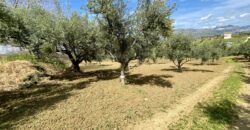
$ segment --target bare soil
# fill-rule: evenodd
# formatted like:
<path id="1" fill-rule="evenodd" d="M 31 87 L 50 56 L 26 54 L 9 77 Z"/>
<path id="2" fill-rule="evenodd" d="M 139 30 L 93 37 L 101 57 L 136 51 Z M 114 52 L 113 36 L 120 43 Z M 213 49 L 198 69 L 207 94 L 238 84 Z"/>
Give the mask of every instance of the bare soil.
<path id="1" fill-rule="evenodd" d="M 146 64 L 136 67 L 136 62 L 131 63 L 128 79 L 128 85 L 122 87 L 119 82 L 119 64 L 108 61 L 101 63 L 94 63 L 82 64 L 81 67 L 84 73 L 80 74 L 65 73 L 52 75 L 42 81 L 38 84 L 26 89 L 12 91 L 10 92 L 0 92 L 0 107 L 3 111 L 0 115 L 0 128 L 25 129 L 80 129 L 126 129 L 139 123 L 136 122 L 146 121 L 151 118 L 154 119 L 156 113 L 168 113 L 183 98 L 196 93 L 208 81 L 222 74 L 224 69 L 229 66 L 222 61 L 215 65 L 198 65 L 199 61 L 194 61 L 186 65 L 182 73 L 176 71 L 171 62 L 167 61 L 160 61 L 156 64 Z M 182 110 L 178 108 L 179 112 Z M 198 96 L 193 97 L 197 98 Z"/>
<path id="2" fill-rule="evenodd" d="M 231 72 L 232 68 L 232 66 L 230 66 L 226 69 L 225 69 L 221 75 L 217 76 L 210 81 L 205 84 L 196 91 L 189 95 L 190 96 L 185 97 L 179 102 L 170 109 L 165 113 L 158 113 L 153 116 L 154 117 L 150 119 L 142 122 L 136 125 L 133 129 L 138 130 L 143 130 L 147 129 L 148 130 L 166 130 L 170 124 L 174 123 L 179 120 L 179 119 L 185 115 L 187 115 L 193 110 L 194 106 L 208 98 L 211 97 L 213 91 L 217 85 L 223 81 L 227 77 L 229 72 Z"/>

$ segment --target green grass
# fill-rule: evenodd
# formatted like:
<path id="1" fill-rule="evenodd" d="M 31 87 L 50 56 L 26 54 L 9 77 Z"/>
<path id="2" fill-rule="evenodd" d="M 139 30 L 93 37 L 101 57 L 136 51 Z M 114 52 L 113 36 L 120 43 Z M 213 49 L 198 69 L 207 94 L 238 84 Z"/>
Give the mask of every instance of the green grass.
<path id="1" fill-rule="evenodd" d="M 37 64 L 41 62 L 51 64 L 56 67 L 60 69 L 64 69 L 66 68 L 66 64 L 62 61 L 58 59 L 54 58 L 48 58 L 40 59 L 36 59 L 35 56 L 28 53 L 20 53 L 16 54 L 8 55 L 0 56 L 0 61 L 3 62 L 8 62 L 20 60 L 23 60 L 32 62 L 33 64 Z"/>
<path id="2" fill-rule="evenodd" d="M 37 61 L 33 55 L 26 53 L 20 53 L 18 54 L 14 54 L 8 55 L 0 56 L 0 60 L 3 62 L 9 62 L 18 60 L 22 60 L 29 61 L 33 63 L 37 62 Z"/>
<path id="3" fill-rule="evenodd" d="M 229 77 L 224 81 L 223 82 L 214 93 L 214 96 L 207 101 L 201 103 L 196 106 L 191 114 L 185 117 L 177 123 L 173 125 L 170 126 L 170 129 L 175 130 L 184 130 L 182 129 L 189 130 L 223 130 L 228 128 L 232 123 L 235 118 L 237 118 L 237 113 L 235 109 L 235 105 L 238 94 L 241 87 L 241 82 L 242 78 L 240 73 L 238 73 L 244 71 L 243 70 L 241 66 L 237 64 L 235 64 L 236 66 L 235 71 L 231 73 Z"/>
<path id="4" fill-rule="evenodd" d="M 60 69 L 65 69 L 67 66 L 64 62 L 58 59 L 54 58 L 47 58 L 45 59 L 40 60 L 38 61 L 46 63 L 51 64 L 56 67 Z"/>

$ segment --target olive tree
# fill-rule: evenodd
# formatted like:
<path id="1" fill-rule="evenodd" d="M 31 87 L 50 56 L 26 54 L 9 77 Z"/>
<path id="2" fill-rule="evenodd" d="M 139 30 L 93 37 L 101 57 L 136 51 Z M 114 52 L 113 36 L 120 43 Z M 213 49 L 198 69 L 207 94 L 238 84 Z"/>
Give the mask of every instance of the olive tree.
<path id="1" fill-rule="evenodd" d="M 97 59 L 97 55 L 100 48 L 98 40 L 98 27 L 95 21 L 90 21 L 87 16 L 80 16 L 76 13 L 73 13 L 72 16 L 68 17 L 62 16 L 64 17 L 58 17 L 52 30 L 52 34 L 51 41 L 57 48 L 62 53 L 67 55 L 72 64 L 73 71 L 77 72 L 81 72 L 79 64 L 83 61 L 91 61 Z"/>
<path id="2" fill-rule="evenodd" d="M 113 56 L 115 60 L 120 63 L 121 76 L 120 77 L 122 85 L 126 84 L 125 83 L 125 70 L 127 69 L 128 65 L 131 60 L 140 59 L 140 60 L 144 59 L 148 55 L 144 55 L 156 44 L 158 44 L 158 41 L 169 34 L 171 31 L 171 21 L 169 17 L 171 15 L 172 7 L 166 6 L 166 1 L 162 0 L 138 0 L 137 10 L 129 11 L 126 5 L 126 1 L 122 0 L 88 0 L 88 6 L 89 10 L 98 16 L 98 18 L 101 29 L 106 41 L 105 44 L 106 51 Z"/>
<path id="3" fill-rule="evenodd" d="M 239 54 L 243 55 L 246 59 L 248 59 L 249 62 L 250 60 L 250 41 L 248 40 L 247 42 L 243 43 L 239 46 Z"/>
<path id="4" fill-rule="evenodd" d="M 220 39 L 205 39 L 203 40 L 198 40 L 195 42 L 194 57 L 198 59 L 201 59 L 201 64 L 204 64 L 210 60 L 211 60 L 212 63 L 219 59 L 222 55 L 223 56 L 225 49 L 226 51 L 226 46 L 222 40 Z"/>
<path id="5" fill-rule="evenodd" d="M 192 55 L 192 48 L 191 50 L 192 43 L 192 39 L 189 37 L 183 34 L 177 34 L 175 35 L 169 39 L 168 38 L 167 44 L 168 42 L 166 52 L 167 56 L 177 67 L 178 71 L 182 71 L 182 66 L 186 63 L 190 61 L 191 61 Z"/>
<path id="6" fill-rule="evenodd" d="M 48 58 L 47 53 L 55 53 L 59 51 L 62 53 L 67 55 L 72 64 L 72 67 L 75 72 L 80 72 L 79 64 L 83 61 L 90 61 L 94 59 L 99 59 L 100 55 L 100 48 L 97 40 L 99 31 L 98 30 L 98 24 L 93 19 L 89 20 L 87 16 L 80 16 L 76 13 L 71 14 L 73 15 L 65 16 L 63 15 L 62 10 L 57 9 L 59 13 L 51 12 L 39 4 L 34 3 L 31 7 L 20 6 L 20 7 L 14 9 L 16 15 L 22 18 L 22 22 L 27 32 L 22 34 L 29 34 L 25 38 L 27 44 L 24 47 L 26 48 L 38 58 Z M 59 2 L 57 7 L 60 8 Z M 21 38 L 15 38 L 19 40 L 23 38 Z"/>

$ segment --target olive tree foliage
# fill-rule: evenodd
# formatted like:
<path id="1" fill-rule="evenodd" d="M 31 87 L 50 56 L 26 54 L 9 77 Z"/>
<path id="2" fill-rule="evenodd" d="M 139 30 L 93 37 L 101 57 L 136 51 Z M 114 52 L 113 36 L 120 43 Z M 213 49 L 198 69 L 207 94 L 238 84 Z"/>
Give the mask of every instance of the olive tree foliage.
<path id="1" fill-rule="evenodd" d="M 210 56 L 211 58 L 211 53 L 208 51 L 210 46 L 207 44 L 203 44 L 205 43 L 201 44 L 199 43 L 198 45 L 196 44 L 193 49 L 195 53 L 194 56 L 196 59 L 201 59 L 201 63 L 202 65 L 206 63 L 208 60 L 209 62 Z"/>
<path id="2" fill-rule="evenodd" d="M 220 60 L 218 59 L 223 56 L 226 49 L 226 44 L 222 41 L 224 40 L 218 39 L 205 39 L 201 40 L 197 40 L 195 43 L 194 52 L 194 57 L 198 59 L 201 59 L 201 64 L 204 64 L 210 60 L 213 64 L 216 60 Z"/>
<path id="3" fill-rule="evenodd" d="M 30 31 L 28 31 L 29 36 L 27 38 L 29 43 L 24 47 L 29 50 L 32 54 L 34 54 L 36 58 L 40 59 L 45 58 L 49 56 L 49 54 L 53 53 L 55 50 L 52 49 L 54 48 L 50 41 L 49 41 L 51 37 L 50 37 L 52 32 L 51 29 L 52 26 L 54 26 L 53 15 L 49 12 L 40 6 L 32 6 L 32 7 L 28 9 L 26 8 L 20 8 L 16 9 L 16 13 L 22 17 L 23 19 L 23 24 L 24 22 L 26 28 Z"/>
<path id="4" fill-rule="evenodd" d="M 40 3 L 36 3 L 35 0 L 34 0 L 25 1 L 31 6 L 28 8 L 25 4 L 21 4 L 21 2 L 23 3 L 24 1 L 20 1 L 20 3 L 18 1 L 18 6 L 12 7 L 7 5 L 9 1 L 1 3 L 1 8 L 3 4 L 6 9 L 7 8 L 9 13 L 5 13 L 2 18 L 3 18 L 5 22 L 1 22 L 1 28 L 5 30 L 5 31 L 2 36 L 1 34 L 2 39 L 5 39 L 5 42 L 17 45 L 18 46 L 25 48 L 35 55 L 39 60 L 42 56 L 42 52 L 44 45 L 48 47 L 49 43 L 46 42 L 46 39 L 50 33 L 47 29 L 54 25 L 53 24 L 51 20 L 52 20 L 52 16 L 47 10 L 42 7 Z M 42 1 L 44 0 L 40 0 L 40 2 Z M 6 10 L 2 12 L 6 12 Z"/>
<path id="5" fill-rule="evenodd" d="M 4 2 L 14 8 L 23 7 L 29 8 L 35 5 L 37 5 L 44 6 L 49 5 L 50 2 L 54 2 L 51 0 L 1 0 Z"/>
<path id="6" fill-rule="evenodd" d="M 0 41 L 4 43 L 19 43 L 19 46 L 24 46 L 28 44 L 29 43 L 27 38 L 29 35 L 28 29 L 26 28 L 24 22 L 23 24 L 23 20 L 20 16 L 16 15 L 14 11 L 12 11 L 10 7 L 6 6 L 6 3 L 4 2 L 0 2 Z"/>
<path id="7" fill-rule="evenodd" d="M 72 67 L 75 72 L 80 72 L 80 69 L 79 64 L 83 61 L 87 61 L 92 62 L 90 61 L 98 59 L 98 53 L 101 53 L 101 45 L 98 40 L 99 29 L 98 28 L 97 23 L 93 21 L 89 21 L 87 16 L 80 16 L 76 13 L 73 13 L 69 18 L 67 17 L 58 17 L 54 26 L 52 33 L 53 34 L 51 42 L 55 45 L 56 45 L 58 50 L 64 54 L 66 54 L 71 62 L 72 63 Z"/>
<path id="8" fill-rule="evenodd" d="M 250 41 L 248 40 L 247 42 L 243 43 L 240 45 L 238 51 L 239 49 L 239 54 L 243 55 L 249 62 L 250 60 Z"/>
<path id="9" fill-rule="evenodd" d="M 167 40 L 166 54 L 167 56 L 176 66 L 178 70 L 178 71 L 182 71 L 182 66 L 186 63 L 190 61 L 191 61 L 192 55 L 193 57 L 192 50 L 192 39 L 190 37 L 183 34 L 177 34 L 171 37 L 171 38 Z"/>
<path id="10" fill-rule="evenodd" d="M 111 55 L 115 60 L 121 64 L 120 71 L 121 69 L 121 74 L 120 79 L 123 86 L 125 83 L 125 71 L 127 68 L 130 61 L 137 59 L 142 60 L 148 56 L 147 53 L 151 50 L 153 46 L 159 43 L 158 41 L 165 37 L 169 35 L 171 31 L 171 24 L 172 22 L 169 17 L 172 11 L 172 7 L 166 6 L 166 1 L 162 0 L 138 0 L 137 10 L 129 11 L 125 3 L 129 1 L 119 0 L 88 0 L 88 7 L 91 12 L 97 15 L 102 34 L 105 39 L 105 51 Z"/>

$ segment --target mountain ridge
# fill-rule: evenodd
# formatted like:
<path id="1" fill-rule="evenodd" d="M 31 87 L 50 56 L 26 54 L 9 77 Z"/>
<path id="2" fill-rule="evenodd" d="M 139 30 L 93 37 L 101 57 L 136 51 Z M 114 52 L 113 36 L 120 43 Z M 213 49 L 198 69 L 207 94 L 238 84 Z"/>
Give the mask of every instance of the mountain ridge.
<path id="1" fill-rule="evenodd" d="M 175 33 L 184 33 L 189 34 L 195 37 L 204 37 L 209 36 L 222 35 L 226 32 L 230 32 L 234 34 L 236 34 L 246 32 L 250 32 L 250 25 L 243 26 L 231 25 L 227 25 L 223 26 L 217 26 L 213 28 L 203 29 L 191 29 L 193 28 L 185 29 L 175 29 Z"/>

